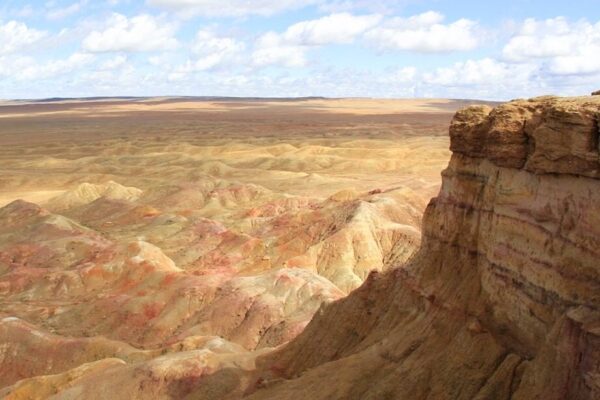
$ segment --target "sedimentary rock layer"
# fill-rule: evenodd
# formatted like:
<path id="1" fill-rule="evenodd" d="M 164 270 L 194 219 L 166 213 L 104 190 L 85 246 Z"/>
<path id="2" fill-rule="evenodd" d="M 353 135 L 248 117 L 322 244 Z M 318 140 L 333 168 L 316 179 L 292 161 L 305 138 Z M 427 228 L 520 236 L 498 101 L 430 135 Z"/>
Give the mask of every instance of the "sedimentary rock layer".
<path id="1" fill-rule="evenodd" d="M 406 268 L 372 276 L 361 287 L 346 298 L 321 309 L 303 333 L 289 345 L 259 360 L 260 370 L 249 392 L 252 399 L 592 399 L 600 398 L 600 153 L 598 148 L 600 99 L 591 97 L 573 98 L 546 97 L 525 101 L 515 101 L 495 108 L 473 106 L 456 114 L 450 129 L 453 158 L 443 174 L 443 186 L 438 196 L 431 201 L 424 215 L 422 247 Z"/>

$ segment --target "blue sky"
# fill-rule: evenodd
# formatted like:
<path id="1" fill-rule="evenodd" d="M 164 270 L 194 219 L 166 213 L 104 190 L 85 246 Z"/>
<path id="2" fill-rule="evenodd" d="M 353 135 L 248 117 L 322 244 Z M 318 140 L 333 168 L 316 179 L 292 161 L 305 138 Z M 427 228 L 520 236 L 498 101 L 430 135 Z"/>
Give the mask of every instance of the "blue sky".
<path id="1" fill-rule="evenodd" d="M 167 95 L 384 97 L 438 97 L 495 99 L 502 100 L 546 94 L 572 95 L 585 94 L 600 88 L 600 5 L 597 0 L 560 1 L 518 0 L 493 1 L 339 0 L 1 0 L 0 5 L 0 98 L 35 98 L 60 96 Z"/>

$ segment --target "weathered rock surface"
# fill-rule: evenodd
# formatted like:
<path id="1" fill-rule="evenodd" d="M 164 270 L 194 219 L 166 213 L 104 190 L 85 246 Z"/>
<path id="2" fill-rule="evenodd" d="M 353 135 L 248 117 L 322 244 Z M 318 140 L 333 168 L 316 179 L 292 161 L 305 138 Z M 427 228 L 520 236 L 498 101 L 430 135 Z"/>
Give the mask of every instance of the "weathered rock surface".
<path id="1" fill-rule="evenodd" d="M 249 399 L 594 399 L 600 398 L 600 154 L 598 146 L 600 99 L 589 98 L 542 98 L 508 103 L 493 109 L 474 106 L 458 112 L 450 128 L 453 157 L 443 176 L 443 186 L 438 196 L 431 200 L 424 217 L 422 248 L 406 268 L 372 276 L 362 286 L 346 298 L 321 309 L 301 335 L 284 348 L 259 360 L 260 367 Z"/>

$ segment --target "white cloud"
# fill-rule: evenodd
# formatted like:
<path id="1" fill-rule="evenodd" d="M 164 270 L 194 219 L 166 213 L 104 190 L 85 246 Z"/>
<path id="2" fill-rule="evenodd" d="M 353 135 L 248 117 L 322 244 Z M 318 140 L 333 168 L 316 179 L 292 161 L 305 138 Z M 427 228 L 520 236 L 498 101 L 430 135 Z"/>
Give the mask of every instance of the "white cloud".
<path id="1" fill-rule="evenodd" d="M 245 44 L 231 37 L 221 37 L 209 30 L 200 30 L 196 35 L 194 43 L 191 48 L 192 52 L 196 57 L 194 60 L 190 60 L 184 65 L 177 69 L 177 73 L 209 70 L 223 65 L 236 66 L 238 61 L 237 57 L 245 48 Z"/>
<path id="2" fill-rule="evenodd" d="M 389 14 L 396 10 L 401 8 L 412 0 L 328 0 L 322 2 L 319 5 L 319 9 L 324 12 L 336 12 L 349 11 L 364 10 L 372 12 L 384 13 Z"/>
<path id="3" fill-rule="evenodd" d="M 126 65 L 127 61 L 127 56 L 123 55 L 118 55 L 116 56 L 111 58 L 103 62 L 100 67 L 101 70 L 113 70 L 123 66 Z"/>
<path id="4" fill-rule="evenodd" d="M 518 34 L 512 37 L 503 49 L 503 55 L 507 60 L 514 61 L 524 61 L 529 62 L 533 58 L 543 58 L 564 55 L 568 55 L 571 48 L 578 42 L 572 37 L 570 37 L 570 29 L 567 22 L 562 18 L 557 18 L 539 22 L 533 19 L 529 19 L 524 22 Z"/>
<path id="5" fill-rule="evenodd" d="M 233 38 L 219 36 L 210 30 L 199 30 L 190 49 L 196 58 L 187 61 L 184 65 L 180 66 L 173 71 L 172 75 L 181 78 L 190 72 L 211 70 L 220 67 L 237 67 L 240 61 L 239 56 L 246 46 L 243 43 Z M 158 58 L 153 58 L 149 60 L 151 64 L 158 65 Z"/>
<path id="6" fill-rule="evenodd" d="M 356 16 L 346 13 L 336 13 L 317 19 L 298 22 L 290 26 L 282 33 L 268 32 L 259 37 L 255 44 L 255 50 L 252 55 L 254 66 L 280 65 L 286 67 L 301 67 L 307 65 L 306 53 L 311 46 L 315 46 L 331 44 L 349 44 L 359 35 L 377 24 L 382 18 L 378 15 L 370 15 Z"/>
<path id="7" fill-rule="evenodd" d="M 164 67 L 168 65 L 171 57 L 166 53 L 164 53 L 159 55 L 155 55 L 148 57 L 148 62 L 152 65 L 156 67 Z"/>
<path id="8" fill-rule="evenodd" d="M 306 56 L 305 58 L 306 47 L 286 43 L 282 36 L 273 32 L 268 32 L 260 37 L 255 44 L 255 49 L 252 55 L 252 61 L 254 65 L 259 67 L 271 65 L 280 65 L 286 67 L 301 67 L 306 65 Z"/>
<path id="9" fill-rule="evenodd" d="M 147 4 L 154 6 L 158 6 L 178 12 L 182 15 L 227 16 L 232 16 L 237 17 L 251 15 L 273 15 L 285 11 L 303 8 L 307 6 L 316 4 L 321 2 L 321 0 L 256 0 L 252 1 L 244 0 L 231 0 L 227 1 L 219 0 L 147 0 Z"/>
<path id="10" fill-rule="evenodd" d="M 189 47 L 190 52 L 187 61 L 177 60 L 177 55 L 164 53 L 160 55 L 155 55 L 148 58 L 148 62 L 155 67 L 159 67 L 167 79 L 171 82 L 187 82 L 199 73 L 204 73 L 204 79 L 209 76 L 207 72 L 218 72 L 219 75 L 236 70 L 247 67 L 247 61 L 244 57 L 245 43 L 232 37 L 220 36 L 211 29 L 201 29 L 196 34 L 193 42 Z"/>
<path id="11" fill-rule="evenodd" d="M 458 62 L 446 67 L 440 67 L 428 72 L 424 72 L 421 77 L 421 94 L 427 96 L 434 96 L 458 98 L 507 99 L 514 97 L 528 97 L 550 93 L 552 89 L 551 82 L 541 75 L 539 67 L 535 64 L 519 64 L 509 63 L 487 58 Z"/>
<path id="12" fill-rule="evenodd" d="M 306 53 L 310 47 L 332 44 L 351 44 L 357 37 L 364 35 L 367 41 L 382 49 L 410 50 L 424 52 L 440 52 L 458 50 L 468 50 L 477 46 L 478 42 L 476 34 L 477 26 L 475 22 L 462 19 L 448 25 L 442 25 L 443 15 L 435 12 L 428 12 L 408 18 L 395 18 L 382 22 L 382 16 L 377 14 L 356 16 L 348 13 L 336 13 L 317 19 L 298 22 L 290 26 L 283 33 L 269 32 L 264 34 L 257 40 L 253 54 L 253 64 L 257 66 L 274 65 L 281 65 L 285 67 L 301 67 L 307 64 Z"/>
<path id="13" fill-rule="evenodd" d="M 546 66 L 550 72 L 559 75 L 567 75 L 588 74 L 600 72 L 600 22 L 592 24 L 584 20 L 572 23 L 561 17 L 540 21 L 533 19 L 527 19 L 522 25 L 518 33 L 510 39 L 503 49 L 502 53 L 506 60 L 513 62 L 530 62 L 534 59 L 540 59 L 546 62 Z"/>
<path id="14" fill-rule="evenodd" d="M 444 15 L 434 11 L 428 11 L 421 14 L 419 14 L 406 18 L 398 17 L 394 18 L 390 21 L 390 25 L 394 25 L 399 26 L 406 29 L 415 29 L 426 28 L 437 24 L 441 24 L 445 19 Z"/>
<path id="15" fill-rule="evenodd" d="M 155 17 L 148 15 L 141 15 L 129 18 L 120 14 L 114 14 L 107 23 L 105 29 L 100 31 L 93 31 L 84 39 L 82 44 L 84 49 L 91 52 L 113 52 L 117 51 L 134 52 L 156 51 L 173 49 L 179 44 L 174 36 L 175 30 L 175 25 L 157 20 Z"/>
<path id="16" fill-rule="evenodd" d="M 390 72 L 385 74 L 385 81 L 395 83 L 415 83 L 419 77 L 417 68 L 410 66 L 408 67 L 403 67 Z"/>
<path id="17" fill-rule="evenodd" d="M 425 13 L 408 18 L 393 18 L 387 21 L 382 25 L 367 32 L 364 37 L 377 48 L 381 50 L 403 50 L 421 52 L 444 52 L 472 50 L 479 45 L 477 23 L 467 19 L 460 19 L 449 24 L 443 24 L 443 15 L 430 11 Z"/>
<path id="18" fill-rule="evenodd" d="M 356 16 L 346 13 L 336 13 L 318 19 L 303 21 L 292 25 L 284 32 L 282 36 L 285 41 L 290 43 L 302 45 L 319 45 L 339 43 L 351 43 L 357 35 L 376 25 L 381 20 L 381 16 L 377 15 L 370 15 Z"/>
<path id="19" fill-rule="evenodd" d="M 112 95 L 116 92 L 131 94 L 136 90 L 141 90 L 148 91 L 148 87 L 142 87 L 141 83 L 150 86 L 154 90 L 157 81 L 147 76 L 149 75 L 142 70 L 137 69 L 121 55 L 108 60 L 98 69 L 84 70 L 76 78 L 77 81 L 86 85 L 86 90 L 92 90 L 96 93 Z"/>
<path id="20" fill-rule="evenodd" d="M 16 73 L 21 70 L 34 64 L 35 60 L 31 57 L 15 55 L 9 56 L 0 56 L 0 77 L 13 77 L 14 79 Z"/>
<path id="21" fill-rule="evenodd" d="M 600 44 L 589 43 L 589 44 L 580 45 L 571 55 L 561 56 L 554 58 L 550 64 L 550 71 L 558 75 L 577 75 L 594 74 L 600 72 Z"/>
<path id="22" fill-rule="evenodd" d="M 0 55 L 12 53 L 19 51 L 37 42 L 46 36 L 45 32 L 30 28 L 24 23 L 16 21 L 10 21 L 4 24 L 0 24 Z"/>
<path id="23" fill-rule="evenodd" d="M 83 67 L 90 64 L 94 59 L 93 55 L 82 53 L 75 53 L 65 59 L 51 60 L 42 63 L 38 62 L 32 57 L 19 56 L 13 57 L 0 57 L 0 74 L 13 79 L 21 81 L 37 81 L 70 73 Z"/>
<path id="24" fill-rule="evenodd" d="M 424 74 L 424 81 L 429 84 L 445 86 L 454 86 L 495 85 L 506 81 L 521 82 L 528 79 L 535 68 L 528 66 L 527 67 L 500 62 L 490 58 L 475 60 L 467 60 L 463 62 L 458 62 L 448 67 L 437 68 L 432 72 Z"/>

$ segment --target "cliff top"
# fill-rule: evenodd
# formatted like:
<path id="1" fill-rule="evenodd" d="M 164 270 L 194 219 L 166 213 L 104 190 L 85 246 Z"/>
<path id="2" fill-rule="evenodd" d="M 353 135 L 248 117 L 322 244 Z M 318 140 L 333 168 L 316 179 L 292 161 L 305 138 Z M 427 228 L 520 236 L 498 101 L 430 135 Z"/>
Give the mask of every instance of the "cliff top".
<path id="1" fill-rule="evenodd" d="M 564 98 L 545 96 L 526 100 L 515 100 L 494 108 L 487 106 L 472 106 L 457 112 L 450 126 L 451 150 L 456 153 L 478 158 L 486 158 L 501 167 L 522 168 L 535 173 L 563 173 L 600 178 L 600 154 L 599 141 L 600 97 L 593 96 Z"/>

